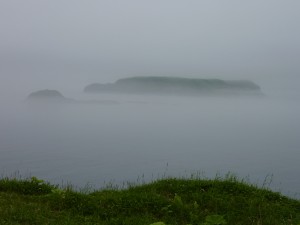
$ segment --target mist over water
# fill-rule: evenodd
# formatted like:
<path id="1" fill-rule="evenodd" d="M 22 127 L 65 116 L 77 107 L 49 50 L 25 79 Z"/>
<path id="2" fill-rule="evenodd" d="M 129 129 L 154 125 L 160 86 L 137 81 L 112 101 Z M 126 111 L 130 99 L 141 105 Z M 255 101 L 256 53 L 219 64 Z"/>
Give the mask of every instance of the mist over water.
<path id="1" fill-rule="evenodd" d="M 129 0 L 125 1 L 34 0 L 18 1 L 0 1 L 0 175 L 10 176 L 16 173 L 23 177 L 34 176 L 58 184 L 70 182 L 80 188 L 88 183 L 97 188 L 111 181 L 116 184 L 136 180 L 140 177 L 146 182 L 164 176 L 189 176 L 196 173 L 204 173 L 208 178 L 232 172 L 242 178 L 249 176 L 251 182 L 262 185 L 267 175 L 267 185 L 290 196 L 300 198 L 299 162 L 300 156 L 300 94 L 299 90 L 300 78 L 300 27 L 299 0 L 263 0 L 242 1 L 234 0 L 220 1 L 202 0 L 178 1 L 174 0 L 156 1 Z M 249 80 L 260 86 L 264 97 L 220 96 L 188 96 L 104 94 L 93 95 L 82 92 L 86 86 L 93 83 L 107 84 L 122 79 L 135 76 L 154 77 L 166 77 L 190 79 Z M 67 98 L 59 103 L 32 104 L 25 100 L 30 93 L 45 89 L 56 90 Z M 129 86 L 124 93 L 136 93 Z M 174 94 L 172 86 L 166 94 Z M 120 91 L 118 84 L 111 90 Z"/>
<path id="2" fill-rule="evenodd" d="M 111 181 L 119 185 L 128 181 L 137 181 L 140 176 L 145 182 L 164 176 L 189 176 L 196 173 L 201 173 L 208 177 L 213 177 L 217 174 L 224 175 L 229 171 L 243 178 L 248 176 L 251 182 L 262 185 L 266 176 L 273 176 L 270 187 L 293 197 L 299 197 L 300 182 L 298 178 L 299 171 L 300 145 L 299 135 L 300 131 L 300 106 L 293 100 L 288 101 L 266 96 L 262 98 L 240 97 L 178 97 L 162 96 L 110 95 L 86 96 L 80 94 L 76 97 L 112 100 L 118 104 L 28 104 L 28 102 L 19 102 L 1 107 L 0 148 L 1 153 L 0 168 L 2 175 L 11 175 L 17 172 L 22 176 L 35 176 L 58 184 L 69 182 L 81 188 L 88 183 L 95 187 L 100 187 Z"/>

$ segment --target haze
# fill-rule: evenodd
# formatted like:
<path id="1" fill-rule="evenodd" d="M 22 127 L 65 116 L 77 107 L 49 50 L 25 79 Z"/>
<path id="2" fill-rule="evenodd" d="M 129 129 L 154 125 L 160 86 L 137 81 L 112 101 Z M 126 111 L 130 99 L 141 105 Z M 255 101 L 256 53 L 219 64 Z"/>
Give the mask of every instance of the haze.
<path id="1" fill-rule="evenodd" d="M 273 83 L 277 88 L 294 89 L 295 80 L 299 81 L 299 42 L 300 38 L 299 23 L 299 1 L 293 0 L 240 1 L 236 0 L 222 1 L 137 1 L 89 1 L 84 3 L 78 0 L 53 1 L 15 0 L 7 1 L 1 0 L 0 5 L 0 49 L 1 95 L 9 93 L 19 82 L 18 89 L 24 88 L 22 95 L 36 88 L 50 87 L 59 89 L 69 87 L 70 81 L 75 90 L 94 81 L 109 82 L 131 75 L 166 75 L 171 76 L 227 78 L 229 79 L 242 78 L 253 80 L 264 86 Z M 17 93 L 15 87 L 13 93 Z"/>
<path id="2" fill-rule="evenodd" d="M 299 83 L 300 59 L 300 1 L 293 0 L 240 1 L 236 0 L 220 1 L 179 1 L 175 0 L 155 1 L 129 0 L 125 1 L 33 0 L 0 0 L 0 154 L 0 171 L 5 175 L 18 171 L 25 175 L 30 173 L 53 181 L 68 180 L 82 186 L 89 181 L 98 186 L 105 180 L 133 180 L 144 173 L 149 177 L 167 172 L 175 176 L 193 171 L 203 171 L 210 175 L 231 171 L 242 176 L 249 176 L 262 181 L 267 174 L 274 174 L 275 180 L 274 189 L 281 189 L 286 193 L 296 193 L 300 188 L 297 178 L 300 168 L 298 164 L 300 143 L 298 136 L 300 132 Z M 260 86 L 265 98 L 209 98 L 121 95 L 90 95 L 83 93 L 84 86 L 96 82 L 103 83 L 114 82 L 118 79 L 133 76 L 159 76 L 235 80 L 251 80 Z M 82 100 L 110 101 L 118 104 L 71 104 L 32 108 L 23 102 L 30 93 L 42 89 L 57 90 L 67 97 Z"/>

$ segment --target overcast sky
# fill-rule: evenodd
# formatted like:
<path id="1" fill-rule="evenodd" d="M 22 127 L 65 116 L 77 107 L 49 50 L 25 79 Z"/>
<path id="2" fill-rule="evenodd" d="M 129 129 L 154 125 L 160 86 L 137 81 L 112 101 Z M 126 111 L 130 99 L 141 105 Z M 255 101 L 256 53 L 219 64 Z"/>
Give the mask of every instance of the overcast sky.
<path id="1" fill-rule="evenodd" d="M 285 80 L 285 85 L 293 85 L 300 81 L 300 0 L 294 0 L 192 0 L 105 0 L 0 0 L 0 89 L 12 90 L 21 85 L 27 90 L 39 87 L 44 88 L 82 87 L 91 82 L 112 82 L 121 77 L 141 75 L 159 75 L 207 78 L 246 79 L 257 81 L 263 84 Z"/>

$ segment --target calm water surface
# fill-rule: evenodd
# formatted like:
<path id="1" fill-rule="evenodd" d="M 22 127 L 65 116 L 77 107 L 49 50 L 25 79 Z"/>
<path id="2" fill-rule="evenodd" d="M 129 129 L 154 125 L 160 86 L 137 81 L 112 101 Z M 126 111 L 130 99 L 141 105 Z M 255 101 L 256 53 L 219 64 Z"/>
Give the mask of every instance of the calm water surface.
<path id="1" fill-rule="evenodd" d="M 36 106 L 20 102 L 16 104 L 3 103 L 1 108 L 0 123 L 0 172 L 4 177 L 17 173 L 24 177 L 32 175 L 59 184 L 69 182 L 81 188 L 88 183 L 94 187 L 100 187 L 109 181 L 119 185 L 126 181 L 134 182 L 139 179 L 147 181 L 165 176 L 189 176 L 196 173 L 200 173 L 208 177 L 213 177 L 217 174 L 223 175 L 230 171 L 243 178 L 248 177 L 251 182 L 261 185 L 268 176 L 267 185 L 273 189 L 293 197 L 300 198 L 300 163 L 300 107 L 297 99 L 288 100 L 265 97 L 260 99 L 242 98 L 195 98 L 132 96 L 107 96 L 97 97 L 104 100 L 115 100 L 118 104 L 80 104 Z"/>

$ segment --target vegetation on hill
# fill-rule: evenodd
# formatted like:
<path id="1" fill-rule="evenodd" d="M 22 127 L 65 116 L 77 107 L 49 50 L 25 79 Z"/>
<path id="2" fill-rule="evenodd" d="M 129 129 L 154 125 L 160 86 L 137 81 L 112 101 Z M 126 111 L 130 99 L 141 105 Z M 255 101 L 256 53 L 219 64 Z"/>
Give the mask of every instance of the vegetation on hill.
<path id="1" fill-rule="evenodd" d="M 224 180 L 178 179 L 169 178 L 142 185 L 132 186 L 127 189 L 106 189 L 94 191 L 90 193 L 77 192 L 69 188 L 61 189 L 34 177 L 26 180 L 20 180 L 4 178 L 0 180 L 0 224 L 81 224 L 126 225 L 141 225 L 160 224 L 173 225 L 177 224 L 188 225 L 238 224 L 245 225 L 261 224 L 266 225 L 289 224 L 300 225 L 300 201 L 291 199 L 266 189 L 258 188 L 240 181 L 233 177 Z"/>

